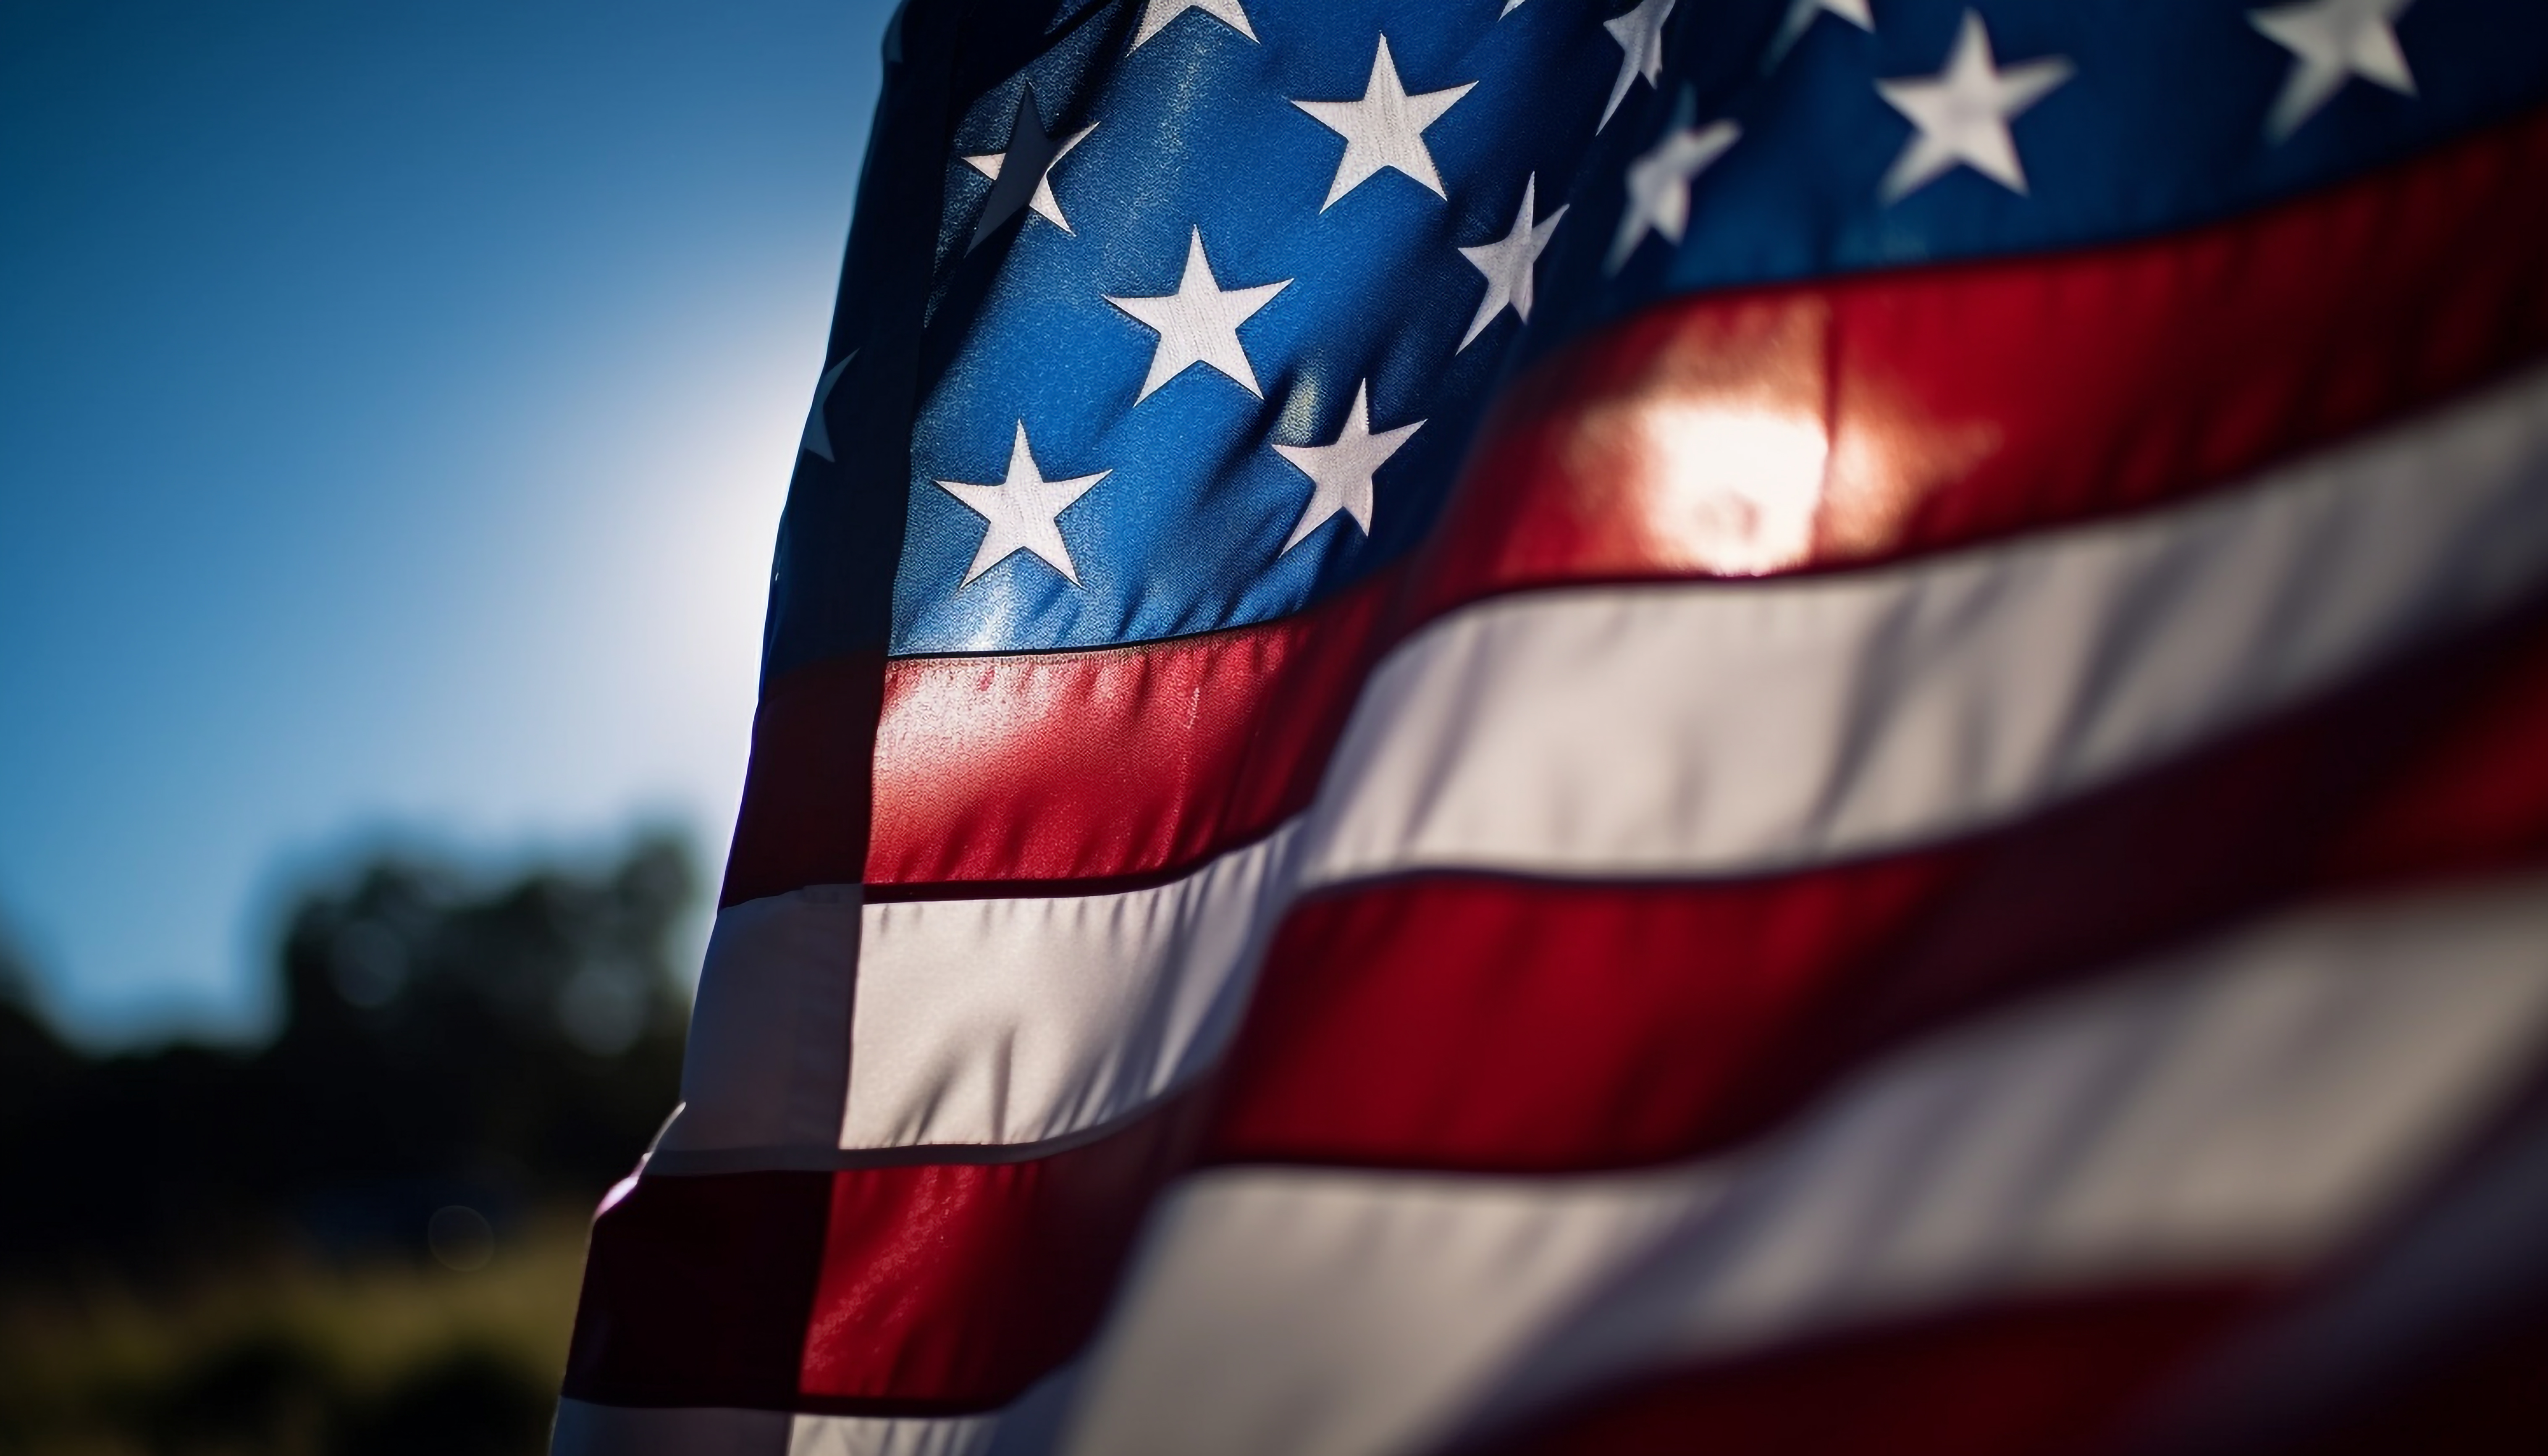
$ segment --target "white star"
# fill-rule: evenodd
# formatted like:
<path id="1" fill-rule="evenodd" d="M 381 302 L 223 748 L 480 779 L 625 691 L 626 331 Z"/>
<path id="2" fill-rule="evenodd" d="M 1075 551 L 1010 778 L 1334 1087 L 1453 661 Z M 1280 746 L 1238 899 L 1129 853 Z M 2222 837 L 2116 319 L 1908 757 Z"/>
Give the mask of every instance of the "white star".
<path id="1" fill-rule="evenodd" d="M 1375 493 L 1374 473 L 1426 421 L 1418 420 L 1374 434 L 1370 429 L 1367 403 L 1368 381 L 1360 383 L 1352 406 L 1335 441 L 1323 446 L 1273 444 L 1274 449 L 1313 481 L 1313 495 L 1282 550 L 1287 554 L 1336 513 L 1348 514 L 1367 536 L 1373 512 Z"/>
<path id="2" fill-rule="evenodd" d="M 1604 28 L 1623 49 L 1622 65 L 1595 131 L 1603 129 L 1637 78 L 1641 76 L 1649 86 L 1657 85 L 1664 62 L 1662 32 L 1678 0 L 1642 0 L 1628 13 L 1602 23 Z"/>
<path id="3" fill-rule="evenodd" d="M 1032 456 L 1024 421 L 1019 421 L 1004 481 L 996 486 L 944 481 L 933 482 L 987 522 L 986 533 L 960 585 L 969 585 L 993 566 L 1018 551 L 1028 551 L 1055 569 L 1074 586 L 1080 586 L 1072 559 L 1058 531 L 1057 516 L 1112 472 L 1046 482 Z"/>
<path id="4" fill-rule="evenodd" d="M 1534 223 L 1535 174 L 1526 177 L 1524 194 L 1509 233 L 1500 240 L 1460 248 L 1460 253 L 1487 277 L 1487 292 L 1458 348 L 1465 349 L 1508 304 L 1522 321 L 1527 321 L 1533 301 L 1535 263 L 1568 209 L 1563 205 L 1544 220 Z"/>
<path id="5" fill-rule="evenodd" d="M 1792 0 L 1765 62 L 1765 69 L 1774 68 L 1821 14 L 1828 13 L 1872 34 L 1875 25 L 1868 7 L 1869 0 Z"/>
<path id="6" fill-rule="evenodd" d="M 1606 265 L 1615 274 L 1649 231 L 1678 244 L 1684 239 L 1689 218 L 1691 181 L 1738 140 L 1741 129 L 1730 121 L 1717 121 L 1704 128 L 1680 127 L 1662 136 L 1653 148 L 1636 158 L 1627 169 L 1625 179 L 1628 201 Z"/>
<path id="7" fill-rule="evenodd" d="M 1295 106 L 1345 138 L 1346 145 L 1321 212 L 1380 170 L 1393 167 L 1447 201 L 1447 195 L 1421 134 L 1475 86 L 1475 81 L 1410 96 L 1401 81 L 1384 33 L 1380 38 L 1364 97 L 1353 101 L 1292 101 Z"/>
<path id="8" fill-rule="evenodd" d="M 2294 53 L 2295 61 L 2267 122 L 2267 135 L 2277 142 L 2288 138 L 2355 75 L 2410 97 L 2416 95 L 2414 82 L 2393 27 L 2414 0 L 2307 0 L 2248 13 L 2254 28 Z"/>
<path id="9" fill-rule="evenodd" d="M 1037 180 L 1030 204 L 1031 211 L 1066 232 L 1075 235 L 1050 187 L 1050 169 L 1097 128 L 1091 124 L 1057 142 Z M 963 156 L 961 160 L 992 182 L 997 183 L 1008 153 L 1007 152 Z"/>
<path id="10" fill-rule="evenodd" d="M 1918 128 L 1882 183 L 1884 201 L 1897 201 L 1962 162 L 2023 196 L 2029 188 L 2008 123 L 2074 75 L 2069 60 L 2056 55 L 2024 62 L 2002 71 L 1996 67 L 1984 24 L 1976 12 L 1966 10 L 1957 44 L 1945 69 L 1932 78 L 1880 80 L 1875 85 L 1884 99 Z"/>
<path id="11" fill-rule="evenodd" d="M 858 354 L 854 349 L 820 376 L 800 441 L 800 450 L 837 464 L 829 434 L 826 412 L 829 398 L 841 376 Z"/>
<path id="12" fill-rule="evenodd" d="M 1235 330 L 1293 280 L 1229 289 L 1221 288 L 1210 266 L 1200 234 L 1195 228 L 1178 289 L 1171 296 L 1106 297 L 1108 301 L 1160 335 L 1137 404 L 1189 366 L 1199 363 L 1215 368 L 1262 400 L 1262 392 Z"/>
<path id="13" fill-rule="evenodd" d="M 1223 22 L 1250 41 L 1257 41 L 1239 0 L 1147 0 L 1130 48 L 1137 49 L 1187 11 L 1200 11 Z"/>

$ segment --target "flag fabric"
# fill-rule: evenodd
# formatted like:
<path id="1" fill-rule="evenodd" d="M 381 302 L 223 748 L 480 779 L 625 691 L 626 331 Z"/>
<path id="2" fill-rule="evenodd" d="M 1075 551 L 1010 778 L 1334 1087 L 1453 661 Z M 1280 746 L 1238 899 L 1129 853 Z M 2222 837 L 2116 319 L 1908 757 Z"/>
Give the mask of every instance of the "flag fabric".
<path id="1" fill-rule="evenodd" d="M 556 1440 L 559 1452 L 2288 1451 L 2539 1449 L 2548 1315 L 2548 12 L 2534 0 L 912 0 L 895 21 L 836 315 L 779 538 L 751 768 L 673 1122 L 597 1216 Z"/>

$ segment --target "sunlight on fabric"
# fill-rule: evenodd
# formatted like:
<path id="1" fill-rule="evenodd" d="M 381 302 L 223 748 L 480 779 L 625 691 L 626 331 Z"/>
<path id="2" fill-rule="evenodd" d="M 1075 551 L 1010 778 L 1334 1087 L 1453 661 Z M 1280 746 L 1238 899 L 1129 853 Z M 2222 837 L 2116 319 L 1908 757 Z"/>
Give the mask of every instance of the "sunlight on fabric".
<path id="1" fill-rule="evenodd" d="M 1732 575 L 1762 574 L 1799 563 L 1808 556 L 1831 444 L 1819 420 L 1802 414 L 1675 402 L 1655 406 L 1639 413 L 1641 454 L 1653 479 L 1649 488 L 1630 497 L 1645 506 L 1644 529 L 1654 541 L 1672 543 L 1674 554 L 1714 572 Z"/>

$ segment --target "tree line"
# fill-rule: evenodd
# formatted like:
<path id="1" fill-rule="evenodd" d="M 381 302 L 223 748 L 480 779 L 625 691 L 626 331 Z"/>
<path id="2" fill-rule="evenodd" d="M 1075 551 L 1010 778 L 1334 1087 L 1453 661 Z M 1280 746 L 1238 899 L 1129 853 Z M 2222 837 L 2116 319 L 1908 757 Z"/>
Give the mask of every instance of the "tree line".
<path id="1" fill-rule="evenodd" d="M 249 1051 L 185 1045 L 92 1058 L 60 1040 L 22 995 L 0 995 L 0 1151 L 13 1193 L 0 1201 L 0 1268 L 26 1272 L 92 1261 L 125 1269 L 216 1256 L 243 1241 L 285 1239 L 324 1252 L 422 1251 L 434 1213 L 455 1206 L 477 1210 L 496 1225 L 546 1202 L 591 1200 L 629 1169 L 675 1102 L 687 998 L 672 964 L 682 919 L 698 887 L 693 861 L 679 838 L 649 834 L 597 868 L 550 863 L 494 879 L 424 857 L 386 853 L 295 899 L 274 955 L 283 1014 L 273 1040 Z"/>

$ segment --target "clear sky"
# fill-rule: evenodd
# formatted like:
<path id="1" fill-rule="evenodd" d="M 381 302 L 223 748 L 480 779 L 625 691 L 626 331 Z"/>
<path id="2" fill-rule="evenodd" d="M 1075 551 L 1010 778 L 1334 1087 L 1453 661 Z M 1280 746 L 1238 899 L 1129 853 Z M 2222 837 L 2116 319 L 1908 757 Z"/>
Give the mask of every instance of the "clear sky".
<path id="1" fill-rule="evenodd" d="M 740 794 L 774 529 L 819 358 L 874 90 L 886 0 L 444 0 L 427 6 L 371 0 L 14 0 L 0 8 L 0 925 L 33 962 L 48 1005 L 79 1035 L 104 1042 L 258 1026 L 276 896 L 310 865 L 386 835 L 491 856 L 602 843 L 638 821 L 670 819 L 694 833 L 713 873 Z"/>

